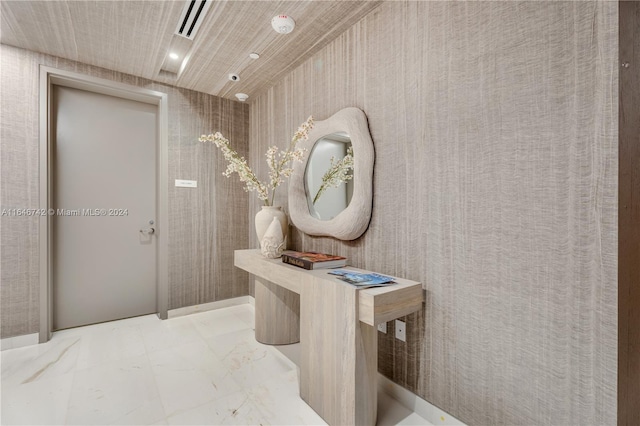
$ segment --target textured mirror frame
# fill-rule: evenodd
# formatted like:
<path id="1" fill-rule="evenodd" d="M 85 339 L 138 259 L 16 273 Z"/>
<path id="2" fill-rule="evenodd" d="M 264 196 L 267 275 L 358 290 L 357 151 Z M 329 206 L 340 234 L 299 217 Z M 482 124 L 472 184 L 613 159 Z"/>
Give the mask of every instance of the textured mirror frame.
<path id="1" fill-rule="evenodd" d="M 309 134 L 309 140 L 299 143 L 300 147 L 307 149 L 305 161 L 294 163 L 294 170 L 289 183 L 289 191 L 288 198 L 290 219 L 298 229 L 307 234 L 317 236 L 328 236 L 343 240 L 353 240 L 359 238 L 368 228 L 371 217 L 373 190 L 373 169 L 375 156 L 373 142 L 370 135 L 366 115 L 359 108 L 349 107 L 339 111 L 324 121 L 316 121 L 314 127 Z M 354 189 L 352 198 L 348 207 L 331 220 L 325 221 L 314 218 L 310 214 L 305 191 L 305 172 L 309 156 L 316 141 L 327 135 L 336 132 L 347 132 L 350 136 L 354 155 Z"/>

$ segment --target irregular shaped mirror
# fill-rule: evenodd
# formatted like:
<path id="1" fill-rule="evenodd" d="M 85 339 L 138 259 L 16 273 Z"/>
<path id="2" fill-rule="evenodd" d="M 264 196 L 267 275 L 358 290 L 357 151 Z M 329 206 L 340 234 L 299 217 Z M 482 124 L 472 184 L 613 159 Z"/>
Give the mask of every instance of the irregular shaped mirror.
<path id="1" fill-rule="evenodd" d="M 353 162 L 352 146 L 350 136 L 345 132 L 337 132 L 324 136 L 316 141 L 308 157 L 305 173 L 305 191 L 307 195 L 307 203 L 311 216 L 324 221 L 332 219 L 348 207 L 353 195 Z"/>
<path id="2" fill-rule="evenodd" d="M 289 211 L 293 224 L 302 231 L 310 235 L 329 236 L 344 240 L 353 240 L 361 236 L 366 230 L 370 221 L 372 205 L 372 184 L 374 157 L 374 150 L 365 114 L 357 108 L 345 108 L 324 121 L 316 121 L 314 127 L 309 134 L 309 139 L 298 145 L 307 149 L 308 155 L 303 163 L 294 163 L 294 171 L 289 184 Z"/>

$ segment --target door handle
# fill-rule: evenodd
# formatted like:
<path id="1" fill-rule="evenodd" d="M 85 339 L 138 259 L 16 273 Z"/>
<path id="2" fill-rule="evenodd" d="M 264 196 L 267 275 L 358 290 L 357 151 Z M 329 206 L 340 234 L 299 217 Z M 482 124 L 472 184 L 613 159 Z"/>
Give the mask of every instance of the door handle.
<path id="1" fill-rule="evenodd" d="M 151 235 L 155 233 L 155 229 L 153 227 L 149 227 L 149 228 L 140 229 L 140 231 L 139 232 L 143 234 Z"/>

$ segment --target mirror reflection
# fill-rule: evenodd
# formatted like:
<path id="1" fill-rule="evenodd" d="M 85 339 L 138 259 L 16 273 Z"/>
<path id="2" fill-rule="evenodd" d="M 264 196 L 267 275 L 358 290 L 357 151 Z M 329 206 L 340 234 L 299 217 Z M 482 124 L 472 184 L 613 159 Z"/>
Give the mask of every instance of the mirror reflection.
<path id="1" fill-rule="evenodd" d="M 317 219 L 325 221 L 332 219 L 348 207 L 353 195 L 353 150 L 350 137 L 346 132 L 336 132 L 322 137 L 316 141 L 309 155 L 305 172 L 305 190 L 310 214 Z"/>

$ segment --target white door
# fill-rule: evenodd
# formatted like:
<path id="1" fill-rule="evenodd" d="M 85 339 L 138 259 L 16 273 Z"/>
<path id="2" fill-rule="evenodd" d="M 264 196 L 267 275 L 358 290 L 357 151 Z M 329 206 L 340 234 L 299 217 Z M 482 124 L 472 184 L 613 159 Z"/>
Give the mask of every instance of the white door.
<path id="1" fill-rule="evenodd" d="M 157 312 L 156 295 L 156 238 L 151 232 L 156 220 L 156 166 L 157 106 L 61 86 L 53 86 L 52 101 L 52 133 L 55 137 L 52 146 L 52 179 L 53 207 L 56 211 L 52 232 L 53 330 L 107 321 Z"/>

